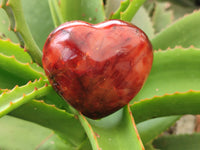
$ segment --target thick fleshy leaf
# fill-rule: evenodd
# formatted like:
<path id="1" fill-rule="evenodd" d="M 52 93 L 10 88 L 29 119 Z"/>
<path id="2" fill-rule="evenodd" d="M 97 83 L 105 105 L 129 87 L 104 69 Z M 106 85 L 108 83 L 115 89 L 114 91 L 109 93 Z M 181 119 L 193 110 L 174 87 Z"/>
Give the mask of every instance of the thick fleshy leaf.
<path id="1" fill-rule="evenodd" d="M 8 56 L 15 56 L 15 58 L 19 61 L 23 63 L 31 63 L 32 61 L 32 60 L 28 53 L 23 50 L 25 49 L 23 49 L 18 45 L 20 44 L 15 44 L 8 40 L 1 40 L 0 38 L 0 53 L 5 55 Z"/>
<path id="2" fill-rule="evenodd" d="M 143 6 L 148 13 L 151 18 L 155 9 L 155 4 L 156 6 L 157 1 L 152 0 L 154 1 L 148 0 L 144 3 L 144 5 Z"/>
<path id="3" fill-rule="evenodd" d="M 4 116 L 4 117 L 0 119 L 0 133 L 1 131 L 0 140 L 0 145 L 1 149 L 10 150 L 18 149 L 22 150 L 25 149 L 50 150 L 60 150 L 65 149 L 76 150 L 74 149 L 68 145 L 51 130 L 48 129 L 38 125 L 24 120 L 9 116 Z"/>
<path id="4" fill-rule="evenodd" d="M 171 116 L 169 117 L 157 118 L 145 121 L 137 124 L 137 128 L 143 143 L 145 144 L 148 143 L 154 139 L 164 131 L 168 129 L 169 127 L 173 125 L 175 121 L 176 121 L 181 117 L 177 116 Z"/>
<path id="5" fill-rule="evenodd" d="M 133 119 L 132 114 L 130 111 L 129 106 L 126 106 L 124 109 L 119 111 L 112 115 L 107 117 L 100 120 L 89 120 L 91 119 L 86 120 L 85 116 L 79 115 L 79 117 L 81 122 L 87 134 L 93 148 L 95 150 L 104 149 L 102 150 L 118 149 L 122 149 L 126 150 L 131 149 L 142 150 L 144 149 L 138 133 Z"/>
<path id="6" fill-rule="evenodd" d="M 99 23 L 105 20 L 105 15 L 103 5 L 103 1 L 101 0 L 78 0 L 80 1 L 74 0 L 61 0 L 60 3 L 60 7 L 61 11 L 64 21 L 78 20 L 82 20 L 87 22 L 92 23 L 94 24 Z"/>
<path id="7" fill-rule="evenodd" d="M 187 7 L 188 5 L 188 7 L 195 6 L 196 1 L 194 0 L 157 0 L 161 2 L 169 1 L 173 3 Z"/>
<path id="8" fill-rule="evenodd" d="M 31 79 L 40 77 L 44 77 L 43 69 L 41 68 L 37 65 L 33 63 L 29 64 L 30 63 L 22 63 L 16 59 L 14 55 L 12 56 L 7 56 L 3 54 L 0 53 L 0 57 L 1 61 L 0 64 L 0 68 L 3 70 L 5 70 L 23 78 L 27 79 L 27 78 Z M 22 73 L 23 71 L 23 74 L 20 74 L 20 72 Z"/>
<path id="9" fill-rule="evenodd" d="M 153 145 L 150 143 L 149 143 L 145 145 L 145 150 L 157 150 L 159 149 L 155 149 Z"/>
<path id="10" fill-rule="evenodd" d="M 123 1 L 122 1 L 120 6 L 115 13 L 112 14 L 110 18 L 113 19 L 119 19 L 121 20 L 130 22 L 133 18 L 139 9 L 143 4 L 146 1 L 144 0 L 125 0 Z"/>
<path id="11" fill-rule="evenodd" d="M 144 7 L 140 7 L 140 9 L 138 11 L 135 15 L 131 22 L 132 23 L 134 24 L 143 30 L 147 35 L 151 40 L 154 36 L 154 30 L 152 22 L 150 16 L 149 18 L 149 14 L 146 11 Z"/>
<path id="12" fill-rule="evenodd" d="M 130 1 L 128 0 L 125 0 L 121 1 L 118 9 L 113 13 L 112 13 L 110 18 L 113 19 L 120 19 L 121 16 L 120 15 L 121 12 L 125 11 L 128 7 L 130 3 Z"/>
<path id="13" fill-rule="evenodd" d="M 193 13 L 194 11 L 199 9 L 199 7 L 194 5 L 195 6 L 191 6 L 187 7 L 189 6 L 180 5 L 173 3 L 171 3 L 170 7 L 168 9 L 172 11 L 174 15 L 174 19 L 178 19 L 185 16 L 185 15 Z M 191 0 L 187 0 L 189 1 Z"/>
<path id="14" fill-rule="evenodd" d="M 52 18 L 54 23 L 55 28 L 56 27 L 63 23 L 64 23 L 63 17 L 62 16 L 61 11 L 59 7 L 58 0 L 48 0 L 50 9 L 51 11 Z"/>
<path id="15" fill-rule="evenodd" d="M 58 108 L 65 110 L 70 113 L 73 113 L 71 107 L 61 96 L 57 94 L 55 90 L 51 87 L 50 86 L 49 91 L 44 97 L 41 98 L 45 101 L 45 103 L 52 105 L 54 105 Z"/>
<path id="16" fill-rule="evenodd" d="M 164 136 L 159 138 L 153 142 L 153 144 L 157 149 L 166 150 L 196 150 L 200 149 L 200 133 L 193 133 L 195 134 L 187 135 L 178 135 Z"/>
<path id="17" fill-rule="evenodd" d="M 168 3 L 158 3 L 157 1 L 155 8 L 152 18 L 153 23 L 156 33 L 160 32 L 163 29 L 171 23 L 172 23 L 173 19 L 173 15 L 172 11 L 168 10 L 167 11 L 167 7 Z"/>
<path id="18" fill-rule="evenodd" d="M 153 65 L 152 70 L 146 83 L 143 88 L 135 98 L 135 101 L 142 100 L 140 99 L 150 98 L 150 99 L 156 95 L 161 96 L 165 95 L 165 93 L 172 94 L 178 91 L 179 92 L 186 92 L 190 90 L 191 89 L 195 90 L 199 90 L 200 89 L 200 85 L 196 83 L 200 82 L 200 60 L 198 56 L 200 55 L 200 50 L 192 48 L 186 49 L 177 48 L 173 50 L 161 51 L 159 51 L 154 53 L 154 61 Z M 144 120 L 145 119 L 140 118 L 141 119 L 137 120 L 139 118 L 134 118 L 136 119 L 136 122 Z M 134 116 L 137 117 L 135 116 L 137 112 L 134 112 Z M 145 117 L 145 115 L 142 116 Z M 165 111 L 168 112 L 170 111 Z M 140 113 L 139 111 L 138 114 Z"/>
<path id="19" fill-rule="evenodd" d="M 0 71 L 1 75 L 0 76 L 3 83 L 3 85 L 5 81 L 5 86 L 7 82 L 11 82 L 8 80 L 4 80 L 7 79 L 11 79 L 11 81 L 13 80 L 19 79 L 19 85 L 22 83 L 27 82 L 31 80 L 32 81 L 41 77 L 45 78 L 44 74 L 43 73 L 38 71 L 38 69 L 42 71 L 36 64 L 22 63 L 17 60 L 14 56 L 7 56 L 0 53 Z M 1 88 L 10 88 L 11 85 L 7 85 L 10 87 L 5 87 L 2 85 L 0 85 Z M 18 83 L 18 81 L 14 82 L 17 83 Z M 10 78 L 14 77 L 13 78 L 13 79 Z M 15 78 L 16 76 L 16 79 Z"/>
<path id="20" fill-rule="evenodd" d="M 14 42 L 17 43 L 18 43 L 18 40 L 16 36 L 13 31 L 9 31 L 9 20 L 7 15 L 3 9 L 1 7 L 0 10 L 0 39 L 5 39 L 3 40 L 8 39 L 9 39 Z"/>
<path id="21" fill-rule="evenodd" d="M 136 101 L 147 98 L 151 98 L 155 96 L 155 95 L 162 96 L 166 93 L 174 94 L 176 91 L 185 92 L 191 89 L 198 90 L 200 89 L 200 85 L 196 83 L 200 82 L 199 79 L 200 74 L 199 70 L 200 70 L 199 66 L 200 62 L 199 58 L 200 50 L 192 48 L 186 49 L 186 50 L 179 48 L 177 48 L 173 50 L 163 51 L 159 51 L 154 53 L 154 60 L 152 70 L 149 77 L 147 81 L 142 89 L 134 99 Z M 143 113 L 144 110 L 139 109 L 141 110 L 138 113 L 133 111 L 133 115 L 140 113 L 144 114 Z M 140 117 L 138 121 L 136 116 L 135 120 L 137 122 L 148 119 L 152 118 L 152 117 L 140 120 Z M 147 130 L 146 134 L 151 134 L 151 130 L 147 128 L 143 130 Z M 172 122 L 173 124 L 173 118 L 170 122 L 169 118 L 169 126 Z M 158 106 L 153 107 L 157 110 Z M 165 122 L 163 122 L 163 124 L 168 124 Z M 157 125 L 162 124 L 161 122 Z M 154 122 L 156 126 L 156 124 L 158 123 Z M 153 136 L 156 136 L 156 134 L 154 131 L 155 135 Z M 146 115 L 142 115 L 143 117 Z M 162 130 L 159 131 L 162 132 Z M 163 130 L 164 132 L 164 127 Z"/>
<path id="22" fill-rule="evenodd" d="M 58 135 L 71 147 L 75 148 L 80 147 L 80 146 L 86 139 L 86 135 L 76 115 L 70 114 L 63 110 L 56 108 L 55 105 L 49 105 L 45 103 L 43 102 L 45 101 L 37 101 L 33 100 L 25 104 L 11 112 L 10 115 L 29 121 L 33 122 L 45 127 L 53 130 Z"/>
<path id="23" fill-rule="evenodd" d="M 200 114 L 200 108 L 199 110 L 200 104 L 200 100 L 199 102 L 200 96 L 200 91 L 188 91 L 190 92 L 180 93 L 177 92 L 173 94 L 167 94 L 163 96 L 156 96 L 150 99 L 146 99 L 139 102 L 134 103 L 131 108 L 132 112 L 134 112 L 134 117 L 137 122 L 140 122 L 149 119 L 158 117 L 175 115 L 194 114 Z"/>
<path id="24" fill-rule="evenodd" d="M 143 6 L 142 5 L 133 18 L 131 22 L 132 23 L 139 27 L 140 28 L 145 32 L 150 39 L 153 38 L 154 34 L 154 31 L 152 22 L 150 17 L 149 16 L 149 15 Z M 108 0 L 106 4 L 106 13 L 107 17 L 111 17 L 109 16 L 120 6 L 121 0 Z"/>
<path id="25" fill-rule="evenodd" d="M 108 19 L 111 15 L 112 14 L 117 10 L 120 5 L 120 3 L 123 1 L 121 0 L 106 0 L 105 10 L 106 16 Z"/>
<path id="26" fill-rule="evenodd" d="M 36 42 L 40 48 L 41 49 L 42 49 L 47 37 L 52 30 L 54 29 L 54 25 L 52 20 L 49 6 L 48 1 L 49 0 L 21 0 L 26 21 Z"/>
<path id="27" fill-rule="evenodd" d="M 38 145 L 37 145 L 36 149 L 39 150 L 76 150 L 75 148 L 70 145 L 66 144 L 64 140 L 59 137 L 54 133 L 52 132 L 51 134 Z M 26 141 L 29 142 L 31 141 Z"/>
<path id="28" fill-rule="evenodd" d="M 36 64 L 32 63 L 32 61 L 30 57 L 23 49 L 19 47 L 19 45 L 13 43 L 7 40 L 6 41 L 2 40 L 0 40 L 0 55 L 1 59 L 0 66 L 0 88 L 7 88 L 11 89 L 12 88 L 16 85 L 20 85 L 19 86 L 26 84 L 29 80 L 34 81 L 35 79 L 39 79 L 40 77 L 44 77 L 43 69 L 41 68 Z"/>
<path id="29" fill-rule="evenodd" d="M 21 86 L 27 83 L 29 81 L 26 81 L 23 79 L 9 73 L 10 72 L 2 71 L 0 68 L 0 88 L 5 89 L 10 89 L 14 88 L 15 85 L 17 85 Z"/>
<path id="30" fill-rule="evenodd" d="M 18 107 L 22 105 L 35 98 L 39 98 L 45 95 L 48 91 L 48 88 L 51 87 L 47 85 L 46 82 L 40 79 L 40 80 L 32 82 L 31 81 L 27 84 L 26 85 L 21 87 L 17 86 L 13 89 L 9 91 L 4 91 L 0 96 L 0 117 L 4 116 L 5 115 Z"/>
<path id="31" fill-rule="evenodd" d="M 199 28 L 200 24 L 200 11 L 197 11 L 179 20 L 158 34 L 151 40 L 153 45 L 153 48 L 157 50 L 160 49 L 166 49 L 169 47 L 173 48 L 174 47 L 178 45 L 180 45 L 184 47 L 188 47 L 192 45 L 196 47 L 200 48 L 200 32 Z"/>
<path id="32" fill-rule="evenodd" d="M 42 143 L 51 133 L 52 135 L 52 131 L 48 129 L 32 123 L 19 119 L 9 116 L 4 116 L 4 117 L 0 119 L 0 143 L 0 148 L 4 150 L 19 150 L 32 149 L 36 149 L 40 143 Z"/>
<path id="33" fill-rule="evenodd" d="M 11 90 L 8 89 L 0 89 L 0 94 L 4 93 L 2 92 L 7 92 Z"/>
<path id="34" fill-rule="evenodd" d="M 6 12 L 9 18 L 10 22 L 10 27 L 16 34 L 20 42 L 20 45 L 26 49 L 29 54 L 30 54 L 33 60 L 33 61 L 37 62 L 41 67 L 42 65 L 41 59 L 42 57 L 42 53 L 39 48 L 32 36 L 32 35 L 27 24 L 25 19 L 21 2 L 21 0 L 12 0 L 6 1 L 8 0 L 1 0 L 2 7 Z"/>
<path id="35" fill-rule="evenodd" d="M 196 84 L 200 82 L 200 61 L 199 57 L 200 53 L 200 49 L 192 48 L 185 49 L 181 48 L 177 48 L 173 49 L 164 51 L 155 51 L 154 54 L 154 60 L 151 72 L 145 84 L 141 90 L 138 94 L 134 99 L 134 101 L 138 101 L 142 99 L 155 97 L 155 95 L 160 96 L 162 96 L 167 93 L 172 94 L 178 91 L 179 92 L 185 92 L 191 90 L 191 89 L 196 90 L 200 90 L 200 84 Z"/>

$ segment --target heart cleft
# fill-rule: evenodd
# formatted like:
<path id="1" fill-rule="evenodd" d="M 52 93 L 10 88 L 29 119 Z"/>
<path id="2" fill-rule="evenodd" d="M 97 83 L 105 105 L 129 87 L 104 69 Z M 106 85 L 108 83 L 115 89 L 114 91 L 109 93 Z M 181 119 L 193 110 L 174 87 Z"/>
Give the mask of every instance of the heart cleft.
<path id="1" fill-rule="evenodd" d="M 87 117 L 94 119 L 98 119 L 106 116 L 118 110 L 130 102 L 141 89 L 150 72 L 153 60 L 153 52 L 151 44 L 144 32 L 136 26 L 126 22 L 118 20 L 111 20 L 94 25 L 81 21 L 66 22 L 54 30 L 48 37 L 43 49 L 43 57 L 42 61 L 45 72 L 53 88 L 71 105 Z"/>

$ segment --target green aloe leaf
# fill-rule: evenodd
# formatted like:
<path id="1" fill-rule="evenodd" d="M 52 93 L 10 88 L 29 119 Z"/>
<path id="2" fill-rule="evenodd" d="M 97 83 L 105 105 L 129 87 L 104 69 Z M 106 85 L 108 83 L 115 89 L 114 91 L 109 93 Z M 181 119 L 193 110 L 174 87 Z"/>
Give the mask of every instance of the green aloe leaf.
<path id="1" fill-rule="evenodd" d="M 5 116 L 0 119 L 0 143 L 0 148 L 3 150 L 15 150 L 36 149 L 40 143 L 41 144 L 51 133 L 52 135 L 52 131 L 48 129 L 32 123 L 13 117 L 9 116 Z"/>
<path id="2" fill-rule="evenodd" d="M 155 97 L 155 95 L 160 96 L 162 96 L 167 93 L 172 94 L 178 91 L 179 92 L 186 92 L 192 89 L 195 90 L 199 90 L 200 88 L 200 84 L 196 84 L 200 82 L 200 61 L 199 57 L 200 53 L 200 49 L 192 48 L 193 47 L 186 49 L 181 48 L 177 48 L 164 51 L 155 51 L 154 54 L 154 60 L 151 72 L 145 84 L 141 90 L 138 94 L 134 99 L 134 101 L 138 101 L 142 99 Z"/>
<path id="3" fill-rule="evenodd" d="M 155 149 L 151 143 L 150 143 L 146 145 L 145 146 L 145 150 L 157 150 L 159 149 Z"/>
<path id="4" fill-rule="evenodd" d="M 168 9 L 172 11 L 174 15 L 174 19 L 178 19 L 185 16 L 186 15 L 194 12 L 194 11 L 199 9 L 199 7 L 197 6 L 191 6 L 189 7 L 185 6 L 172 3 L 171 3 L 170 7 Z"/>
<path id="5" fill-rule="evenodd" d="M 4 93 L 2 92 L 7 92 L 11 90 L 8 89 L 0 89 L 0 94 Z"/>
<path id="6" fill-rule="evenodd" d="M 11 41 L 7 40 L 1 40 L 0 38 L 0 53 L 5 55 L 8 56 L 15 56 L 15 58 L 19 61 L 23 63 L 31 63 L 32 61 L 31 57 L 29 56 L 27 52 L 23 51 L 25 50 L 23 49 L 19 46 L 19 44 L 12 43 Z"/>
<path id="7" fill-rule="evenodd" d="M 113 12 L 110 18 L 113 19 L 119 19 L 130 22 L 133 18 L 137 12 L 140 7 L 142 6 L 145 1 L 146 0 L 123 0 L 125 1 L 121 1 L 121 5 L 120 6 L 116 11 L 114 14 Z"/>
<path id="8" fill-rule="evenodd" d="M 73 113 L 71 107 L 62 97 L 57 94 L 55 90 L 51 87 L 50 86 L 49 91 L 44 97 L 41 98 L 45 101 L 45 103 L 52 105 L 54 105 L 58 108 L 65 110 L 70 113 Z"/>
<path id="9" fill-rule="evenodd" d="M 59 5 L 57 0 L 48 0 L 50 9 L 51 11 L 52 18 L 54 23 L 55 28 L 56 27 L 63 23 L 64 23 L 64 21 L 60 10 Z"/>
<path id="10" fill-rule="evenodd" d="M 25 80 L 10 73 L 1 69 L 0 70 L 0 88 L 3 89 L 12 89 L 15 85 L 19 85 L 20 86 L 25 84 L 30 80 L 26 81 Z"/>
<path id="11" fill-rule="evenodd" d="M 190 6 L 188 7 L 195 6 L 195 0 L 157 0 L 161 2 L 169 1 L 176 4 L 184 6 Z"/>
<path id="12" fill-rule="evenodd" d="M 64 140 L 63 140 L 54 133 L 53 132 L 36 147 L 37 150 L 76 150 L 76 149 L 69 145 L 64 142 Z"/>
<path id="13" fill-rule="evenodd" d="M 6 1 L 8 0 L 2 0 L 2 7 L 6 12 L 9 17 L 11 26 L 11 28 L 16 34 L 19 40 L 22 47 L 24 47 L 31 56 L 33 60 L 33 61 L 37 62 L 41 67 L 42 65 L 41 59 L 42 57 L 42 53 L 39 48 L 32 36 L 32 35 L 26 22 L 23 11 L 22 7 L 21 0 L 12 0 Z"/>
<path id="14" fill-rule="evenodd" d="M 111 19 L 119 19 L 130 22 L 133 18 L 137 12 L 140 7 L 142 6 L 145 1 L 145 0 L 126 0 L 122 1 L 120 6 L 116 12 L 111 15 Z"/>
<path id="15" fill-rule="evenodd" d="M 126 150 L 133 149 L 140 150 L 144 149 L 135 125 L 132 115 L 130 111 L 129 106 L 126 106 L 125 108 L 112 115 L 107 117 L 100 120 L 92 120 L 90 119 L 86 120 L 85 116 L 79 115 L 79 117 L 81 122 L 90 140 L 92 146 L 94 150 L 104 149 L 105 150 L 115 149 L 122 150 Z"/>
<path id="16" fill-rule="evenodd" d="M 151 40 L 154 36 L 154 31 L 155 33 L 153 26 L 153 24 L 150 17 L 149 16 L 149 15 L 143 6 L 137 11 L 137 12 L 131 22 L 132 23 L 134 24 L 143 30 Z"/>
<path id="17" fill-rule="evenodd" d="M 18 107 L 26 103 L 34 98 L 39 98 L 43 96 L 47 93 L 50 86 L 48 86 L 46 82 L 40 79 L 41 80 L 36 80 L 33 82 L 29 82 L 24 86 L 18 87 L 20 86 L 15 86 L 15 88 L 10 91 L 4 91 L 0 96 L 0 117 L 1 117 L 5 115 Z"/>
<path id="18" fill-rule="evenodd" d="M 133 18 L 139 9 L 143 4 L 145 1 L 146 0 L 129 0 L 129 4 L 127 8 L 122 12 L 120 12 L 120 19 L 125 21 L 129 21 L 130 22 Z"/>
<path id="19" fill-rule="evenodd" d="M 193 48 L 185 49 L 177 48 L 173 50 L 162 51 L 158 51 L 154 53 L 154 61 L 152 69 L 147 81 L 143 88 L 135 98 L 135 101 L 148 98 L 151 99 L 152 97 L 156 98 L 155 95 L 159 96 L 163 96 L 167 93 L 172 94 L 172 98 L 175 92 L 186 92 L 192 89 L 194 90 L 198 90 L 200 89 L 200 85 L 195 83 L 200 82 L 199 80 L 200 72 L 200 60 L 198 56 L 200 55 L 200 50 L 198 49 Z M 139 122 L 146 119 L 144 119 L 136 117 L 137 112 L 134 112 L 134 114 L 136 122 Z M 145 117 L 145 114 L 141 116 Z M 135 107 L 133 105 L 131 108 Z M 165 111 L 168 112 L 170 111 Z"/>
<path id="20" fill-rule="evenodd" d="M 154 31 L 152 22 L 150 17 L 149 16 L 149 15 L 143 6 L 137 11 L 137 12 L 131 21 L 131 23 L 135 24 L 137 26 L 143 30 L 148 36 L 150 38 L 152 38 L 154 35 Z M 106 3 L 105 9 L 106 7 L 106 14 L 108 18 L 113 12 L 115 12 L 120 5 L 121 2 L 121 5 L 124 5 L 121 0 L 108 0 Z"/>
<path id="21" fill-rule="evenodd" d="M 18 40 L 16 36 L 13 31 L 9 30 L 9 20 L 7 15 L 3 9 L 1 7 L 0 10 L 0 23 L 1 21 L 0 28 L 0 39 L 5 39 L 3 40 L 9 39 L 14 42 L 17 43 L 18 43 Z"/>
<path id="22" fill-rule="evenodd" d="M 44 73 L 43 69 L 38 66 L 37 64 L 33 63 L 29 55 L 21 48 L 20 48 L 18 44 L 15 44 L 9 41 L 10 40 L 3 41 L 5 40 L 0 40 L 0 55 L 1 59 L 0 66 L 0 88 L 7 88 L 11 89 L 12 88 L 16 85 L 23 85 L 27 83 L 27 82 L 31 80 L 32 81 L 36 79 L 36 78 L 39 79 L 40 77 L 44 77 Z"/>
<path id="23" fill-rule="evenodd" d="M 153 48 L 157 50 L 160 49 L 166 49 L 169 47 L 173 48 L 174 47 L 178 45 L 180 45 L 184 47 L 188 47 L 192 45 L 196 47 L 200 48 L 200 32 L 199 28 L 200 24 L 200 11 L 197 11 L 179 20 L 164 30 L 158 34 L 151 40 L 152 42 Z"/>
<path id="24" fill-rule="evenodd" d="M 168 94 L 161 96 L 156 96 L 150 99 L 146 99 L 139 102 L 134 103 L 131 107 L 132 112 L 134 112 L 134 117 L 137 122 L 140 122 L 148 119 L 165 116 L 175 115 L 194 114 L 200 114 L 200 108 L 199 110 L 200 104 L 200 100 L 199 102 L 200 95 L 200 91 L 188 91 L 190 92 L 181 93 L 177 92 L 173 94 Z M 142 115 L 141 113 L 142 111 Z"/>
<path id="25" fill-rule="evenodd" d="M 152 18 L 152 19 L 156 33 L 160 32 L 163 29 L 167 26 L 172 23 L 173 19 L 173 12 L 171 10 L 167 10 L 167 7 L 168 3 L 158 3 L 157 1 L 155 8 Z"/>
<path id="26" fill-rule="evenodd" d="M 171 116 L 167 117 L 164 117 L 152 119 L 142 122 L 137 124 L 137 128 L 143 143 L 146 144 L 150 142 L 154 139 L 164 131 L 168 129 L 169 127 L 173 125 L 175 121 L 176 121 L 181 117 L 177 116 Z"/>
<path id="27" fill-rule="evenodd" d="M 142 89 L 134 99 L 135 101 L 139 101 L 146 98 L 150 98 L 150 99 L 156 95 L 161 96 L 162 96 L 167 93 L 173 94 L 177 91 L 181 92 L 185 92 L 191 89 L 198 90 L 200 89 L 200 88 L 199 84 L 195 84 L 199 82 L 199 78 L 200 74 L 199 70 L 200 70 L 199 66 L 200 62 L 199 59 L 200 51 L 199 49 L 191 48 L 187 49 L 177 48 L 173 50 L 161 51 L 155 51 L 154 54 L 154 60 L 151 73 L 150 74 L 147 80 L 147 81 Z M 136 117 L 135 119 L 137 123 L 138 122 L 143 120 L 150 119 L 150 118 L 143 119 L 141 120 Z M 143 114 L 143 112 L 133 112 L 134 117 L 136 114 L 141 113 Z M 149 130 L 149 134 L 151 134 L 152 130 Z M 144 114 L 143 117 L 145 116 Z M 173 123 L 173 118 L 172 121 Z M 163 124 L 165 123 L 164 121 Z M 147 132 L 148 134 L 148 129 Z"/>
<path id="28" fill-rule="evenodd" d="M 14 75 L 25 80 L 30 80 L 39 79 L 41 77 L 45 78 L 41 68 L 37 67 L 37 65 L 36 64 L 22 63 L 18 61 L 15 57 L 16 56 L 7 56 L 0 53 L 0 61 L 1 59 L 0 66 L 0 72 L 6 71 L 9 72 Z M 40 71 L 42 72 L 39 72 Z"/>
<path id="29" fill-rule="evenodd" d="M 120 19 L 121 16 L 120 15 L 121 12 L 125 11 L 128 7 L 130 3 L 130 1 L 128 0 L 124 0 L 119 3 L 121 3 L 119 8 L 117 9 L 115 13 L 112 13 L 110 18 L 113 19 Z"/>
<path id="30" fill-rule="evenodd" d="M 4 117 L 0 119 L 0 130 L 1 134 L 0 139 L 0 145 L 1 149 L 8 150 L 22 150 L 26 149 L 49 150 L 60 150 L 65 149 L 76 150 L 74 149 L 68 145 L 51 130 L 33 123 L 20 119 L 10 116 L 4 116 Z"/>
<path id="31" fill-rule="evenodd" d="M 74 0 L 60 0 L 60 7 L 61 11 L 64 21 L 78 20 L 82 20 L 87 22 L 92 23 L 94 24 L 99 23 L 105 20 L 105 15 L 103 5 L 103 1 L 101 0 L 78 0 L 80 1 Z"/>
<path id="32" fill-rule="evenodd" d="M 34 39 L 38 45 L 40 49 L 42 49 L 47 37 L 49 34 L 54 28 L 53 20 L 52 19 L 50 10 L 48 2 L 48 0 L 20 0 L 22 1 L 22 5 L 25 17 L 25 19 L 29 27 Z"/>
<path id="33" fill-rule="evenodd" d="M 43 101 L 39 101 L 33 100 L 23 105 L 17 109 L 16 109 L 9 114 L 10 115 L 23 119 L 28 121 L 33 122 L 50 129 L 52 130 L 64 140 L 66 144 L 75 149 L 76 149 L 81 146 L 86 139 L 87 138 L 85 132 L 82 127 L 76 115 L 70 114 L 63 110 L 56 108 L 55 105 L 51 105 L 47 104 Z"/>
<path id="34" fill-rule="evenodd" d="M 196 150 L 200 149 L 200 133 L 193 133 L 195 134 L 187 135 L 178 135 L 164 136 L 159 138 L 153 142 L 154 147 L 158 148 L 156 149 L 167 150 Z"/>
<path id="35" fill-rule="evenodd" d="M 119 8 L 122 1 L 120 0 L 106 0 L 105 11 L 107 19 L 108 17 L 109 19 L 111 15 Z"/>

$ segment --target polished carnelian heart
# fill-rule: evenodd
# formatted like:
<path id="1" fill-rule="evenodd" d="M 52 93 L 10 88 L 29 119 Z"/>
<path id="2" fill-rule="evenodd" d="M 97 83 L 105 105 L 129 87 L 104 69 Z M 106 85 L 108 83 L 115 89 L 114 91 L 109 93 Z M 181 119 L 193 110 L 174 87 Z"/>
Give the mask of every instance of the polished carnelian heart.
<path id="1" fill-rule="evenodd" d="M 101 118 L 114 112 L 126 105 L 139 91 L 144 83 L 151 69 L 153 58 L 152 46 L 144 32 L 134 25 L 118 20 L 110 20 L 99 24 L 93 25 L 80 21 L 68 22 L 61 25 L 50 34 L 43 49 L 43 66 L 50 82 L 54 89 L 71 105 L 87 117 L 95 119 Z"/>

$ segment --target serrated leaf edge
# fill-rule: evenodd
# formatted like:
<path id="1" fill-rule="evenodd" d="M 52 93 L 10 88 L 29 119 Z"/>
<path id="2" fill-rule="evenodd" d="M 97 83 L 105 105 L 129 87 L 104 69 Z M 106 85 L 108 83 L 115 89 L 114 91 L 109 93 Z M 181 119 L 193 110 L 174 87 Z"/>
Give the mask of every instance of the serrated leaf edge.
<path id="1" fill-rule="evenodd" d="M 173 93 L 165 93 L 164 95 L 160 96 L 156 95 L 151 98 L 146 98 L 139 101 L 136 101 L 132 103 L 134 104 L 130 104 L 130 108 L 131 107 L 135 104 L 137 104 L 145 101 L 149 101 L 155 98 L 161 98 L 167 96 L 179 95 L 182 94 L 180 95 L 184 94 L 195 93 L 200 93 L 200 90 L 193 90 L 191 89 L 185 92 L 179 92 L 177 91 Z"/>
<path id="2" fill-rule="evenodd" d="M 1 6 L 5 11 L 10 19 L 15 21 L 11 23 L 11 26 L 13 26 L 11 29 L 15 32 L 19 40 L 20 41 L 24 41 L 25 45 L 25 48 L 32 58 L 34 62 L 35 62 L 39 65 L 42 66 L 42 53 L 32 36 L 32 35 L 26 22 L 25 19 L 22 8 L 21 1 L 22 0 L 2 0 Z M 12 14 L 11 14 L 7 11 L 8 7 L 10 10 L 11 8 Z"/>
<path id="3" fill-rule="evenodd" d="M 78 117 L 82 125 L 85 130 L 86 131 L 90 130 L 89 131 L 91 132 L 86 132 L 86 133 L 89 139 L 93 149 L 96 150 L 102 150 L 99 146 L 98 142 L 97 137 L 91 126 L 88 122 L 86 118 L 79 112 L 79 113 Z"/>
<path id="4" fill-rule="evenodd" d="M 29 81 L 25 86 L 20 87 L 17 85 L 11 90 L 7 92 L 3 92 L 0 96 L 0 99 L 9 94 L 10 94 L 20 88 L 24 88 L 30 86 L 28 85 L 33 84 L 39 82 L 44 82 L 44 85 L 43 86 L 39 88 L 35 86 L 32 91 L 27 94 L 23 93 L 22 92 L 22 96 L 16 99 L 10 100 L 7 101 L 6 104 L 5 103 L 2 109 L 1 107 L 0 116 L 1 118 L 4 114 L 5 115 L 16 108 L 31 100 L 35 98 L 39 95 L 40 95 L 40 97 L 44 96 L 48 91 L 48 87 L 52 87 L 46 83 L 40 78 L 39 80 L 35 80 L 34 82 Z"/>
<path id="5" fill-rule="evenodd" d="M 141 139 L 138 131 L 135 123 L 134 118 L 130 109 L 130 105 L 128 103 L 127 109 L 128 107 L 128 112 L 133 126 L 136 133 L 138 139 L 141 146 L 142 150 L 145 150 L 144 146 Z"/>
<path id="6" fill-rule="evenodd" d="M 200 51 L 200 48 L 198 48 L 192 45 L 188 47 L 183 47 L 180 45 L 178 45 L 173 48 L 169 47 L 166 49 L 162 49 L 154 50 L 154 53 L 164 52 L 178 50 L 176 49 L 180 49 L 184 51 L 191 50 L 191 49 L 195 50 Z"/>
<path id="7" fill-rule="evenodd" d="M 171 13 L 171 19 L 170 17 L 171 23 L 166 26 L 159 31 L 161 32 L 164 30 L 173 23 L 174 18 L 174 14 L 172 10 L 166 10 Z M 154 31 L 155 29 L 154 24 L 155 26 L 154 18 L 156 11 L 154 10 L 152 16 L 152 24 L 154 28 Z M 153 9 L 156 9 L 156 8 L 158 4 L 157 5 L 158 2 L 155 3 L 155 8 Z M 159 32 L 156 34 L 156 32 L 153 33 L 156 35 L 157 35 Z"/>
<path id="8" fill-rule="evenodd" d="M 5 57 L 5 59 L 12 59 L 15 63 L 17 65 L 23 67 L 21 68 L 25 68 L 25 67 L 31 71 L 34 72 L 35 76 L 37 74 L 38 77 L 42 77 L 40 76 L 45 77 L 44 73 L 42 72 L 37 71 L 39 70 L 35 70 L 33 67 L 32 68 L 30 63 L 23 63 L 16 59 L 16 57 L 14 55 L 10 56 L 5 55 L 1 53 L 0 52 L 0 56 Z M 9 71 L 9 68 L 8 69 Z"/>
<path id="9" fill-rule="evenodd" d="M 21 52 L 29 55 L 26 50 L 21 47 L 19 43 L 15 43 L 13 42 L 8 38 L 6 39 L 0 39 L 0 41 L 6 43 L 4 44 L 9 44 L 15 47 L 19 50 L 21 50 Z M 33 63 L 31 57 L 29 58 L 31 59 L 30 63 Z M 18 60 L 17 58 L 17 60 L 21 62 L 21 60 Z M 1 52 L 0 51 L 0 53 L 1 53 Z"/>
<path id="10" fill-rule="evenodd" d="M 182 17 L 181 17 L 170 24 L 166 26 L 166 27 L 161 30 L 163 31 L 159 31 L 161 32 L 156 33 L 154 37 L 155 37 L 161 33 L 166 29 L 169 28 L 180 21 L 186 17 L 187 17 L 195 13 L 196 13 L 200 12 L 200 10 L 195 10 L 191 13 L 186 14 Z"/>

